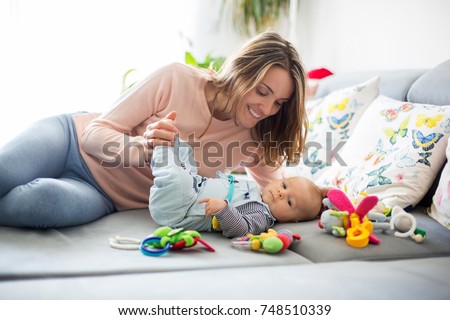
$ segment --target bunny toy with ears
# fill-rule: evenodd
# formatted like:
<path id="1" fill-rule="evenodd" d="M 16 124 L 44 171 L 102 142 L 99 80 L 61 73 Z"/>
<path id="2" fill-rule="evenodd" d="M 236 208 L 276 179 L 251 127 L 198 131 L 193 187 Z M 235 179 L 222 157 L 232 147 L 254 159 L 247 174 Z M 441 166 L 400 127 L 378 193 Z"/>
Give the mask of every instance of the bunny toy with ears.
<path id="1" fill-rule="evenodd" d="M 380 240 L 373 234 L 372 235 L 373 226 L 372 222 L 368 220 L 366 216 L 368 212 L 376 206 L 378 202 L 378 196 L 368 196 L 363 198 L 356 208 L 355 208 L 346 194 L 342 190 L 334 189 L 327 192 L 327 197 L 332 206 L 340 211 L 330 209 L 323 212 L 318 226 L 329 232 L 336 236 L 346 236 L 347 243 L 351 246 L 360 248 L 367 246 L 369 242 L 375 244 L 379 244 Z"/>

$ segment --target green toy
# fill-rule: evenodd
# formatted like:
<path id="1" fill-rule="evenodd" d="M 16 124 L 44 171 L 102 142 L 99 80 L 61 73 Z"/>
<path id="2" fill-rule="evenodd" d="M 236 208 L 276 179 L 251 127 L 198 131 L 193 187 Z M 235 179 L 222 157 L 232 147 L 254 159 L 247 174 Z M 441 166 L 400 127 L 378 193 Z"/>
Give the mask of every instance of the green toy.
<path id="1" fill-rule="evenodd" d="M 187 230 L 185 231 L 181 228 L 173 229 L 167 226 L 163 226 L 155 230 L 152 235 L 141 242 L 140 251 L 144 254 L 150 256 L 160 256 L 166 253 L 170 250 L 180 250 L 192 247 L 199 243 L 203 244 L 207 249 L 213 252 L 216 250 L 202 239 L 199 232 L 192 230 Z"/>
<path id="2" fill-rule="evenodd" d="M 273 254 L 286 250 L 295 240 L 300 240 L 300 234 L 294 234 L 290 231 L 284 229 L 277 232 L 275 229 L 270 229 L 266 232 L 264 232 L 259 235 L 248 234 L 247 236 L 234 239 L 232 242 L 232 246 L 239 249 L 247 249 L 255 251 L 261 251 Z"/>

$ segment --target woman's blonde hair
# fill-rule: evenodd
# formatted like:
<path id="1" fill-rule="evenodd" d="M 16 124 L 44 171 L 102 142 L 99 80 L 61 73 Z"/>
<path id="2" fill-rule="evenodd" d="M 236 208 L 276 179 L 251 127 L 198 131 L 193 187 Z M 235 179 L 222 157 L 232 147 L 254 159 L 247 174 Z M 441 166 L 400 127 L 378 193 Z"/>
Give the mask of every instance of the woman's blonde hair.
<path id="1" fill-rule="evenodd" d="M 277 32 L 267 31 L 256 36 L 238 51 L 227 59 L 219 72 L 213 76 L 213 82 L 217 89 L 228 97 L 227 111 L 234 112 L 236 106 L 243 96 L 258 85 L 272 66 L 278 66 L 288 71 L 294 82 L 294 92 L 288 101 L 284 103 L 281 109 L 275 114 L 258 122 L 252 130 L 253 137 L 261 146 L 260 155 L 268 165 L 278 167 L 286 160 L 290 162 L 297 162 L 305 144 L 306 134 L 308 125 L 305 108 L 305 87 L 306 77 L 304 68 L 296 50 L 290 42 L 282 38 Z"/>

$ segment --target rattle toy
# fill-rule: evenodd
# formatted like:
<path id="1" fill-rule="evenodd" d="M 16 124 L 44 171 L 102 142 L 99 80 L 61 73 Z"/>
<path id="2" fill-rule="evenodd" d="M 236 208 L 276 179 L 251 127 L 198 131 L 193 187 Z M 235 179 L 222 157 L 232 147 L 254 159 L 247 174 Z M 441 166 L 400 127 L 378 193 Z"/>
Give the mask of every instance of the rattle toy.
<path id="1" fill-rule="evenodd" d="M 390 221 L 390 226 L 392 230 L 396 230 L 394 233 L 395 236 L 404 238 L 409 236 L 418 243 L 421 243 L 424 239 L 426 235 L 426 231 L 421 229 L 417 228 L 417 224 L 416 220 L 414 216 L 406 212 L 399 206 L 395 206 L 392 210 L 392 217 Z"/>
<path id="2" fill-rule="evenodd" d="M 278 253 L 285 250 L 296 240 L 300 240 L 300 234 L 293 234 L 291 231 L 284 229 L 277 232 L 275 229 L 270 229 L 266 232 L 262 233 L 259 235 L 248 234 L 247 236 L 234 239 L 232 242 L 232 246 L 238 249 L 249 249 L 255 251 L 260 251 L 266 252 L 272 254 Z"/>
<path id="3" fill-rule="evenodd" d="M 110 246 L 117 249 L 134 250 L 139 249 L 144 255 L 151 256 L 162 256 L 170 250 L 180 250 L 192 247 L 199 243 L 205 246 L 210 252 L 215 252 L 215 249 L 202 239 L 199 232 L 192 230 L 183 231 L 183 228 L 173 229 L 164 225 L 164 227 L 157 228 L 154 233 L 142 241 L 132 238 L 120 237 L 110 238 L 109 241 Z"/>
<path id="4" fill-rule="evenodd" d="M 378 197 L 374 196 L 367 196 L 362 199 L 355 209 L 350 200 L 343 191 L 336 189 L 332 189 L 327 194 L 328 201 L 330 202 L 329 207 L 335 208 L 340 211 L 329 209 L 323 212 L 318 223 L 319 227 L 338 237 L 346 237 L 346 242 L 351 246 L 361 248 L 367 246 L 369 242 L 375 244 L 379 244 L 380 240 L 372 233 L 373 229 L 373 223 L 365 216 L 378 204 Z"/>
<path id="5" fill-rule="evenodd" d="M 203 244 L 207 249 L 213 252 L 216 251 L 212 247 L 203 240 L 199 232 L 192 230 L 183 231 L 183 228 L 173 229 L 166 226 L 156 229 L 153 235 L 145 239 L 141 242 L 140 249 L 144 255 L 153 256 L 160 256 L 171 250 L 180 250 L 192 247 L 199 243 Z"/>

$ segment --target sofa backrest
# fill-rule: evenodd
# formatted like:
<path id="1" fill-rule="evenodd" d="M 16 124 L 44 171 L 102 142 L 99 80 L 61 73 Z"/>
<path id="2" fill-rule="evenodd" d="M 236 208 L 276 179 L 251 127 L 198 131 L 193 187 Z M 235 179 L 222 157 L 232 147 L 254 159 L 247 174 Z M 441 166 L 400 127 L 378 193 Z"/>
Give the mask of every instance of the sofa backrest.
<path id="1" fill-rule="evenodd" d="M 408 92 L 407 99 L 410 102 L 438 105 L 450 105 L 450 59 L 429 70 L 414 82 Z"/>
<path id="2" fill-rule="evenodd" d="M 325 78 L 321 80 L 315 97 L 319 98 L 327 95 L 332 91 L 360 84 L 378 75 L 380 76 L 380 94 L 384 95 L 397 100 L 405 101 L 409 90 L 412 84 L 420 77 L 426 73 L 427 69 L 412 69 L 410 70 L 400 70 L 378 71 L 367 71 L 336 74 Z"/>
<path id="3" fill-rule="evenodd" d="M 432 104 L 437 105 L 450 105 L 450 58 L 435 67 L 431 69 L 412 69 L 390 70 L 380 70 L 353 72 L 332 75 L 321 80 L 315 97 L 319 98 L 325 96 L 335 90 L 356 85 L 376 76 L 380 75 L 380 94 L 387 96 L 394 99 L 416 103 Z"/>

